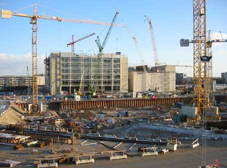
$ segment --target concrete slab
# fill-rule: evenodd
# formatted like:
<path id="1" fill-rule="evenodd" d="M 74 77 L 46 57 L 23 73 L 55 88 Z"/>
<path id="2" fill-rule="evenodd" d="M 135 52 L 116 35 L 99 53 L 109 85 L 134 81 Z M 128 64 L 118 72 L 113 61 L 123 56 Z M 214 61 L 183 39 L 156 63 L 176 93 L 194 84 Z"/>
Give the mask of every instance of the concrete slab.
<path id="1" fill-rule="evenodd" d="M 82 159 L 75 161 L 75 163 L 76 165 L 90 163 L 94 163 L 95 161 L 93 158 L 91 159 Z"/>
<path id="2" fill-rule="evenodd" d="M 147 156 L 157 156 L 158 154 L 158 152 L 156 151 L 154 152 L 144 152 L 142 153 L 142 157 Z"/>
<path id="3" fill-rule="evenodd" d="M 127 159 L 127 155 L 118 155 L 114 156 L 110 156 L 110 160 L 124 159 Z"/>

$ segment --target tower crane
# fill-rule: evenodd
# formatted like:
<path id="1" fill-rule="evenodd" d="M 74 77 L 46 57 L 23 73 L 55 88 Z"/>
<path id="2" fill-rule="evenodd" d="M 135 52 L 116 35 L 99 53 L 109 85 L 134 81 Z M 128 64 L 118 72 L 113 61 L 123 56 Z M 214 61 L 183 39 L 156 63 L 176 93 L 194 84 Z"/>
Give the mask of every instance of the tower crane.
<path id="1" fill-rule="evenodd" d="M 83 82 L 84 74 L 84 70 L 81 77 L 80 84 L 78 93 L 81 97 L 83 95 L 81 91 Z"/>
<path id="2" fill-rule="evenodd" d="M 146 66 L 145 68 L 144 62 L 145 62 L 143 57 L 141 53 L 140 47 L 139 46 L 136 36 L 133 35 L 128 27 L 127 26 L 125 27 L 132 38 L 134 42 L 137 52 L 137 53 L 141 60 L 141 63 L 143 67 L 144 73 L 147 73 Z"/>
<path id="3" fill-rule="evenodd" d="M 109 28 L 104 40 L 102 44 L 101 44 L 99 36 L 97 36 L 97 40 L 95 40 L 96 43 L 99 49 L 99 52 L 96 59 L 95 58 L 94 67 L 94 72 L 93 79 L 91 81 L 91 85 L 89 85 L 89 89 L 91 92 L 93 97 L 94 96 L 95 96 L 98 89 L 99 82 L 98 80 L 103 78 L 99 78 L 98 76 L 104 74 L 101 71 L 101 60 L 104 48 L 105 48 L 106 44 L 112 30 L 112 28 L 116 20 L 117 16 L 119 13 L 120 12 L 116 12 Z M 103 87 L 103 80 L 101 80 L 101 87 Z M 122 25 L 123 27 L 126 25 Z"/>
<path id="4" fill-rule="evenodd" d="M 32 84 L 33 88 L 32 103 L 32 108 L 34 112 L 37 112 L 39 110 L 38 103 L 38 64 L 37 60 L 38 54 L 37 48 L 38 40 L 38 28 L 37 23 L 38 19 L 53 20 L 60 22 L 72 22 L 90 24 L 100 25 L 109 26 L 122 26 L 108 23 L 100 22 L 88 19 L 74 19 L 58 17 L 54 16 L 38 15 L 37 14 L 37 4 L 34 4 L 34 10 L 33 15 L 31 15 L 20 13 L 16 13 L 9 10 L 1 10 L 1 15 L 3 19 L 10 19 L 14 16 L 29 18 L 31 19 L 32 29 Z"/>
<path id="5" fill-rule="evenodd" d="M 110 26 L 104 40 L 102 44 L 101 43 L 99 37 L 100 36 L 97 36 L 97 40 L 95 41 L 98 46 L 99 50 L 99 54 L 101 54 L 102 53 L 104 48 L 106 45 L 108 39 L 112 30 L 112 26 L 111 26 Z M 115 14 L 111 24 L 112 25 L 115 23 L 118 13 L 119 14 L 118 10 Z"/>
<path id="6" fill-rule="evenodd" d="M 192 42 L 196 48 L 194 50 L 194 67 L 193 65 L 194 73 L 193 81 L 194 85 L 194 97 L 193 101 L 198 103 L 197 104 L 197 108 L 199 104 L 200 109 L 201 107 L 200 113 L 197 113 L 197 119 L 196 117 L 197 122 L 201 117 L 202 119 L 202 109 L 206 110 L 205 109 L 205 108 L 202 104 L 202 102 L 211 107 L 211 100 L 210 102 L 211 96 L 211 91 L 212 83 L 211 85 L 212 75 L 212 54 L 210 50 L 211 50 L 213 42 L 214 43 L 220 43 L 227 42 L 227 39 L 213 39 L 213 41 L 210 37 L 210 30 L 209 33 L 208 40 L 204 41 L 204 39 L 195 39 L 191 40 L 187 39 L 181 39 L 180 42 L 181 47 L 188 47 Z M 198 49 L 198 43 L 203 46 L 202 49 L 204 48 L 205 51 L 197 51 Z M 219 115 L 213 110 L 216 119 L 220 119 Z M 198 92 L 200 96 L 200 102 L 197 97 L 197 96 Z M 200 83 L 201 87 L 199 87 L 198 83 Z M 202 55 L 197 55 L 201 52 Z M 196 72 L 200 70 L 201 71 L 200 73 Z M 202 36 L 206 36 L 206 33 L 205 35 Z"/>
<path id="7" fill-rule="evenodd" d="M 155 68 L 157 73 L 159 70 L 159 66 L 158 68 L 159 65 L 157 51 L 155 39 L 153 28 L 151 20 L 145 15 L 145 17 L 147 20 L 149 24 L 149 28 L 151 37 L 151 41 L 153 46 L 153 50 L 155 59 Z"/>
<path id="8" fill-rule="evenodd" d="M 142 85 L 146 85 L 142 87 L 143 90 L 140 91 L 144 91 L 146 90 L 147 76 L 147 72 L 148 72 L 144 64 L 144 59 L 141 52 L 140 48 L 138 44 L 137 38 L 131 33 L 130 29 L 126 26 L 127 27 L 125 27 L 132 38 L 134 42 L 138 56 L 140 57 L 142 66 L 143 67 L 144 75 L 142 79 Z"/>
<path id="9" fill-rule="evenodd" d="M 92 34 L 89 34 L 83 37 L 78 39 L 75 41 L 74 40 L 74 35 L 72 35 L 72 42 L 67 44 L 67 47 L 71 45 L 71 52 L 74 52 L 74 44 L 85 39 L 90 37 L 96 34 L 94 33 L 90 33 Z"/>
<path id="10" fill-rule="evenodd" d="M 29 73 L 29 69 L 27 64 L 27 78 L 28 82 L 27 93 L 28 97 L 29 96 L 30 82 Z"/>
<path id="11" fill-rule="evenodd" d="M 180 40 L 181 46 L 189 46 L 190 41 L 191 42 L 193 43 L 193 85 L 194 83 L 193 92 L 193 98 L 192 102 L 196 104 L 197 110 L 196 121 L 199 121 L 201 118 L 202 128 L 203 126 L 202 137 L 202 142 L 201 163 L 201 167 L 206 167 L 206 131 L 205 133 L 206 127 L 206 109 L 208 105 L 211 108 L 215 115 L 216 116 L 212 118 L 220 119 L 220 117 L 214 110 L 209 100 L 207 95 L 208 95 L 207 91 L 209 90 L 208 86 L 207 75 L 208 75 L 207 70 L 207 66 L 212 58 L 212 56 L 208 55 L 207 48 L 211 45 L 209 45 L 211 41 L 207 40 L 206 31 L 206 0 L 193 0 L 193 40 L 191 41 L 187 39 L 182 39 Z"/>

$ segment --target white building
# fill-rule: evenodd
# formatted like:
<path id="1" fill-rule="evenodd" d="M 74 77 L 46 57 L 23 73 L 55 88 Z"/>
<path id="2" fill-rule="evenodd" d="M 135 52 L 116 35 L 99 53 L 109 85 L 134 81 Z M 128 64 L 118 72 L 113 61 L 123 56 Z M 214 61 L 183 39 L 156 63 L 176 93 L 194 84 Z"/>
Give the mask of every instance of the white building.
<path id="1" fill-rule="evenodd" d="M 175 91 L 176 83 L 176 70 L 175 66 L 171 65 L 166 65 L 164 66 L 160 66 L 158 67 L 159 71 L 157 72 L 149 72 L 145 73 L 144 71 L 137 71 L 136 69 L 130 70 L 129 71 L 129 92 L 142 92 L 150 90 L 152 91 L 163 92 L 168 92 Z"/>

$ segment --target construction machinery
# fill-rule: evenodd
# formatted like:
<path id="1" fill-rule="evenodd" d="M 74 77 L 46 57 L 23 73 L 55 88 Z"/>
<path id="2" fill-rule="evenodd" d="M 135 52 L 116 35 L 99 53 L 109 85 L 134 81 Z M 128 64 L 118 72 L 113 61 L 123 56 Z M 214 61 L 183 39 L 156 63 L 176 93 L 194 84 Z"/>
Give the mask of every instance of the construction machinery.
<path id="1" fill-rule="evenodd" d="M 29 98 L 30 90 L 30 84 L 29 71 L 28 64 L 27 66 L 27 80 L 28 84 L 27 89 L 27 95 Z"/>
<path id="2" fill-rule="evenodd" d="M 71 52 L 75 52 L 74 49 L 74 44 L 81 41 L 94 35 L 96 34 L 94 33 L 90 33 L 92 34 L 89 34 L 85 36 L 74 41 L 74 35 L 72 35 L 72 42 L 67 44 L 67 47 L 71 45 Z"/>
<path id="3" fill-rule="evenodd" d="M 142 66 L 144 73 L 144 75 L 142 79 L 142 84 L 145 85 L 145 86 L 142 87 L 146 89 L 146 82 L 147 80 L 146 81 L 147 71 L 148 73 L 146 66 L 145 67 L 145 62 L 141 51 L 137 40 L 136 36 L 133 35 L 128 27 L 127 26 L 125 27 L 132 38 L 132 39 L 134 42 L 136 49 L 138 55 L 141 61 Z M 143 91 L 145 91 L 144 89 Z"/>
<path id="4" fill-rule="evenodd" d="M 83 82 L 84 74 L 84 70 L 81 76 L 80 84 L 79 88 L 78 95 L 82 96 L 83 95 L 81 91 Z"/>
<path id="5" fill-rule="evenodd" d="M 155 39 L 153 28 L 151 20 L 145 15 L 145 17 L 147 20 L 149 24 L 149 29 L 151 37 L 151 40 L 153 48 L 154 55 L 155 61 L 155 68 L 156 72 L 159 72 L 159 66 L 158 68 L 159 65 L 157 51 Z"/>
<path id="6" fill-rule="evenodd" d="M 117 16 L 119 13 L 120 12 L 116 12 L 109 28 L 104 40 L 102 44 L 101 44 L 99 36 L 97 36 L 97 40 L 95 40 L 96 43 L 99 49 L 99 54 L 98 52 L 97 58 L 94 59 L 95 63 L 94 61 L 93 73 L 91 83 L 88 87 L 92 97 L 96 96 L 96 94 L 98 90 L 99 84 L 101 85 L 101 91 L 103 88 L 103 81 L 101 80 L 99 83 L 99 79 L 102 79 L 99 76 L 101 75 L 102 77 L 103 73 L 101 70 L 102 62 L 101 62 L 103 51 L 106 45 L 108 39 L 112 30 L 112 28 L 116 20 Z"/>
<path id="7" fill-rule="evenodd" d="M 14 16 L 29 18 L 31 19 L 32 29 L 32 86 L 33 90 L 32 101 L 32 111 L 35 112 L 39 111 L 38 100 L 38 61 L 37 63 L 38 57 L 38 49 L 37 51 L 38 45 L 37 47 L 38 41 L 38 28 L 37 23 L 38 19 L 53 20 L 60 22 L 72 22 L 90 24 L 100 25 L 109 26 L 122 26 L 120 25 L 116 25 L 112 23 L 105 23 L 92 20 L 88 19 L 75 19 L 63 18 L 54 16 L 38 15 L 37 14 L 37 4 L 36 4 L 29 6 L 22 9 L 28 8 L 34 6 L 34 10 L 33 15 L 31 15 L 20 13 L 16 13 L 9 10 L 1 10 L 1 14 L 2 18 L 6 19 L 10 19 Z M 45 6 L 41 6 L 46 8 L 48 8 Z"/>
<path id="8" fill-rule="evenodd" d="M 212 47 L 212 43 L 221 42 L 227 42 L 227 39 L 218 39 L 210 40 L 212 39 L 207 40 L 206 31 L 206 0 L 194 0 L 193 3 L 193 14 L 194 30 L 193 32 L 194 36 L 193 40 L 185 39 L 181 39 L 180 42 L 181 47 L 185 47 L 189 46 L 190 43 L 193 43 L 194 53 L 193 64 L 193 82 L 194 86 L 193 90 L 194 96 L 193 103 L 195 103 L 197 108 L 198 108 L 196 119 L 198 122 L 202 117 L 204 113 L 205 116 L 205 111 L 207 106 L 212 107 L 210 99 L 211 91 L 210 86 L 211 88 L 211 84 L 209 84 L 211 77 L 209 74 L 212 69 L 210 69 L 211 62 L 212 56 L 211 52 L 208 51 Z M 213 110 L 215 114 L 214 120 L 215 119 L 220 119 L 219 115 Z"/>
<path id="9" fill-rule="evenodd" d="M 97 36 L 97 40 L 95 41 L 98 46 L 99 50 L 99 54 L 101 54 L 102 53 L 104 48 L 106 45 L 108 39 L 112 30 L 112 26 L 111 26 L 110 26 L 104 40 L 102 44 L 101 43 L 99 37 L 100 36 Z M 115 23 L 118 13 L 119 14 L 118 10 L 115 14 L 111 24 L 112 25 Z"/>
<path id="10" fill-rule="evenodd" d="M 201 160 L 201 165 L 202 167 L 206 167 L 206 112 L 207 106 L 211 108 L 214 114 L 214 117 L 209 118 L 220 119 L 220 117 L 213 108 L 209 100 L 209 95 L 208 91 L 210 91 L 208 83 L 208 65 L 209 65 L 212 58 L 212 57 L 213 56 L 208 54 L 207 50 L 212 42 L 207 40 L 206 29 L 206 0 L 193 0 L 193 40 L 191 41 L 193 44 L 193 85 L 194 83 L 193 90 L 193 98 L 192 102 L 196 105 L 197 109 L 196 116 L 195 120 L 197 121 L 201 120 L 201 122 L 203 130 L 201 136 L 202 141 Z M 183 46 L 189 46 L 190 40 L 181 39 L 180 42 L 182 47 Z"/>

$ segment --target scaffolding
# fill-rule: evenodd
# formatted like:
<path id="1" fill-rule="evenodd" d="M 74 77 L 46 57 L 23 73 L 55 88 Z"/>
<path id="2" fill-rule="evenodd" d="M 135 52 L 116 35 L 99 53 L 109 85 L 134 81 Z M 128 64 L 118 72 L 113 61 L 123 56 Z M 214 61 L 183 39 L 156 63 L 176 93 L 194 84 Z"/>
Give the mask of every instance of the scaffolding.
<path id="1" fill-rule="evenodd" d="M 80 85 L 81 81 L 81 77 L 84 71 L 83 81 L 84 91 L 89 91 L 89 85 L 93 84 L 97 84 L 98 92 L 108 92 L 121 91 L 122 79 L 122 74 L 124 74 L 126 82 L 122 82 L 127 84 L 128 78 L 127 73 L 129 72 L 121 70 L 122 67 L 126 66 L 124 69 L 128 70 L 127 69 L 127 58 L 123 55 L 111 54 L 102 54 L 101 58 L 96 55 L 86 55 L 82 53 L 76 56 L 74 53 L 59 53 L 60 59 L 59 63 L 55 64 L 56 59 L 54 58 L 52 60 L 52 64 L 59 67 L 59 71 L 55 72 L 56 69 L 54 67 L 50 68 L 52 70 L 51 75 L 55 74 L 55 78 L 51 78 L 52 82 L 57 83 L 53 81 L 55 80 L 59 81 L 55 89 L 58 87 L 62 89 L 59 91 L 66 91 L 70 93 L 74 90 L 79 90 Z M 122 63 L 122 58 L 126 58 L 125 63 Z M 51 57 L 54 57 L 57 55 L 55 54 L 51 54 Z M 100 69 L 100 73 L 96 73 L 98 69 Z M 61 79 L 57 79 L 57 76 L 61 76 Z M 101 68 L 97 68 L 98 65 Z"/>

